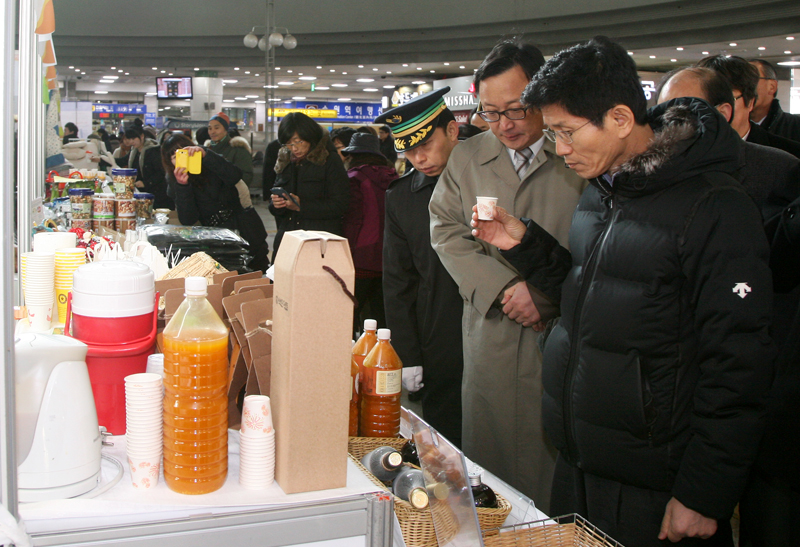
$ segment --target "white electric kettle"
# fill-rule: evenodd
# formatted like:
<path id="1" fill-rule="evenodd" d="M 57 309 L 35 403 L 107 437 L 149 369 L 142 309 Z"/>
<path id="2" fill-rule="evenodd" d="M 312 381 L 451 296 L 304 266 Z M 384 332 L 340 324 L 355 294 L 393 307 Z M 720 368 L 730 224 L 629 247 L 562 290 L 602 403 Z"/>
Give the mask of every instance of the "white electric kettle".
<path id="1" fill-rule="evenodd" d="M 88 345 L 69 337 L 28 332 L 17 337 L 15 345 L 17 450 L 19 501 L 30 502 L 74 497 L 85 493 L 96 487 L 100 479 L 102 437 L 98 425 L 92 389 L 85 361 Z"/>

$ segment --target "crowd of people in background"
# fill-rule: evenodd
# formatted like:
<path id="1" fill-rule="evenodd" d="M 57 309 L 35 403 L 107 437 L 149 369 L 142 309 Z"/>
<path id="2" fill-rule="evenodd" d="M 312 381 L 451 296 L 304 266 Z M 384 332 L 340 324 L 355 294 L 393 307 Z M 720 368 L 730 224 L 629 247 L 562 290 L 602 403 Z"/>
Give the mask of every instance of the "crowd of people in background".
<path id="1" fill-rule="evenodd" d="M 579 513 L 624 545 L 733 545 L 730 517 L 739 506 L 742 547 L 793 544 L 800 499 L 800 119 L 780 109 L 775 68 L 765 61 L 718 55 L 666 74 L 657 89 L 658 105 L 648 109 L 633 60 L 618 43 L 599 37 L 561 51 L 546 62 L 539 49 L 518 39 L 503 40 L 489 52 L 473 77 L 480 103 L 460 126 L 442 98 L 450 88 L 433 91 L 383 113 L 371 126 L 326 129 L 302 112 L 286 114 L 263 154 L 263 197 L 278 226 L 271 257 L 274 262 L 286 230 L 322 230 L 348 238 L 356 271 L 354 337 L 367 317 L 392 330 L 393 344 L 404 364 L 402 385 L 421 399 L 424 418 L 472 459 L 532 499 L 546 514 Z M 139 121 L 119 134 L 119 147 L 101 161 L 138 168 L 137 188 L 155 194 L 155 206 L 176 209 L 180 223 L 235 228 L 250 244 L 256 270 L 270 265 L 264 225 L 252 206 L 253 153 L 227 116 L 220 112 L 192 139 L 182 133 L 168 134 L 162 144 Z M 201 175 L 176 167 L 176 150 L 202 155 Z M 492 221 L 477 216 L 477 196 L 494 196 L 498 205 Z M 77 126 L 65 124 L 64 143 L 77 136 Z M 110 137 L 103 129 L 94 136 L 111 151 Z"/>

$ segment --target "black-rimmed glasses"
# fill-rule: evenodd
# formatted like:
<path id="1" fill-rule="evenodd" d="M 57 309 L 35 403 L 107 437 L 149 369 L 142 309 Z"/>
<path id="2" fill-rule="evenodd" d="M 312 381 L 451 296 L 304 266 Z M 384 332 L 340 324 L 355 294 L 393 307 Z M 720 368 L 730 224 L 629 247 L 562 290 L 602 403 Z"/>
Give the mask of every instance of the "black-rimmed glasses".
<path id="1" fill-rule="evenodd" d="M 520 120 L 526 118 L 528 107 L 522 107 L 520 108 L 514 108 L 501 111 L 480 111 L 476 113 L 485 121 L 491 123 L 496 122 L 500 120 L 501 115 L 510 120 Z"/>

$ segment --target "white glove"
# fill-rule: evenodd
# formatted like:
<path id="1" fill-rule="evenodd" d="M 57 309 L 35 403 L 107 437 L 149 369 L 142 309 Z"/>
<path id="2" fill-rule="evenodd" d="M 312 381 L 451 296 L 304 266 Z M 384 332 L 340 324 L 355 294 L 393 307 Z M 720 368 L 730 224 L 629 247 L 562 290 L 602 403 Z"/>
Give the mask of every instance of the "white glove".
<path id="1" fill-rule="evenodd" d="M 419 366 L 414 367 L 405 367 L 402 371 L 402 383 L 408 392 L 412 393 L 420 390 L 425 385 L 422 383 L 423 375 L 423 367 Z"/>
<path id="2" fill-rule="evenodd" d="M 118 166 L 116 162 L 114 157 L 109 154 L 103 154 L 99 156 L 99 157 L 106 162 L 110 164 L 113 168 L 118 168 Z"/>

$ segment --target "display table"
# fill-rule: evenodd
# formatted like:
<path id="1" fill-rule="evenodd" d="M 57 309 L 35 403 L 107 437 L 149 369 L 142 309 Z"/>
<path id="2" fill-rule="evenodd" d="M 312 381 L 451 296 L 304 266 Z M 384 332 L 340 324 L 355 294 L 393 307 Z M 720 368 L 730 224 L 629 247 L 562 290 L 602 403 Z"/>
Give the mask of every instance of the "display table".
<path id="1" fill-rule="evenodd" d="M 163 481 L 163 471 L 158 485 L 150 491 L 139 491 L 132 488 L 125 450 L 125 437 L 109 437 L 114 446 L 103 446 L 103 454 L 121 461 L 124 473 L 120 481 L 107 491 L 94 498 L 58 500 L 20 505 L 19 512 L 34 545 L 116 545 L 157 547 L 247 545 L 272 546 L 318 544 L 328 547 L 363 546 L 373 518 L 382 514 L 370 515 L 371 495 L 379 489 L 348 460 L 347 484 L 344 488 L 286 495 L 275 482 L 270 488 L 260 491 L 247 490 L 238 483 L 239 432 L 229 430 L 229 464 L 227 481 L 218 492 L 199 496 L 189 496 L 173 493 Z M 103 459 L 101 489 L 112 481 L 118 473 L 117 465 Z"/>

